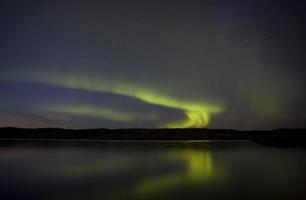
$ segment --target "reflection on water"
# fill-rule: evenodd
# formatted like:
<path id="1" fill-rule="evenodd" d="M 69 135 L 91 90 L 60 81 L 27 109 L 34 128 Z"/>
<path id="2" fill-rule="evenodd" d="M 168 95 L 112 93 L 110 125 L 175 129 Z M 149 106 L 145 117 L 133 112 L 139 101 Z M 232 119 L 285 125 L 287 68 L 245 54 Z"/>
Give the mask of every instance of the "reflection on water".
<path id="1" fill-rule="evenodd" d="M 249 142 L 216 142 L 212 141 L 194 142 L 65 142 L 55 141 L 51 142 L 27 141 L 1 141 L 0 146 L 0 199 L 242 199 L 260 199 L 264 198 L 287 199 L 301 199 L 305 196 L 304 187 L 306 183 L 306 158 L 304 149 L 283 149 L 263 147 Z"/>
<path id="2" fill-rule="evenodd" d="M 189 187 L 193 184 L 199 184 L 202 182 L 210 182 L 218 180 L 223 173 L 218 169 L 214 169 L 212 157 L 210 151 L 207 149 L 198 150 L 192 149 L 175 149 L 177 150 L 172 150 L 163 157 L 167 160 L 172 160 L 178 162 L 183 162 L 185 166 L 182 170 L 175 171 L 165 174 L 155 176 L 147 178 L 141 181 L 135 186 L 131 188 L 124 192 L 120 192 L 116 191 L 111 197 L 111 199 L 121 199 L 125 197 L 136 199 L 156 199 L 157 196 L 161 197 L 161 195 L 172 190 L 182 186 Z"/>

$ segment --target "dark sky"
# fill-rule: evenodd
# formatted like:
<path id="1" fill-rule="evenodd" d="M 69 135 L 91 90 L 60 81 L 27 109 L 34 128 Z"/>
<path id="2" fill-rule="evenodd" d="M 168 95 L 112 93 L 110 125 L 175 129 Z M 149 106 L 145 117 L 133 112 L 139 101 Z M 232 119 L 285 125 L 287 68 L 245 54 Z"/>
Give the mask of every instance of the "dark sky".
<path id="1" fill-rule="evenodd" d="M 255 0 L 147 1 L 41 0 L 0 0 L 0 126 L 86 128 L 95 128 L 102 127 L 113 128 L 200 127 L 246 129 L 306 128 L 306 65 L 306 1 L 284 0 Z"/>

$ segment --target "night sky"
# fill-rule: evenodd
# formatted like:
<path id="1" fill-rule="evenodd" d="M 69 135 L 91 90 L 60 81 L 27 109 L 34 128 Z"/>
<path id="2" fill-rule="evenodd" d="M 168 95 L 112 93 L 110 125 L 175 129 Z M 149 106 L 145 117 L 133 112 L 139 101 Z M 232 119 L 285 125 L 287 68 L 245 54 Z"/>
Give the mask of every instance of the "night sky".
<path id="1" fill-rule="evenodd" d="M 195 127 L 247 129 L 306 128 L 306 3 L 302 0 L 227 0 L 179 1 L 120 1 L 76 0 L 72 1 L 60 0 L 0 0 L 0 126 L 33 127 L 92 128 L 184 128 Z"/>

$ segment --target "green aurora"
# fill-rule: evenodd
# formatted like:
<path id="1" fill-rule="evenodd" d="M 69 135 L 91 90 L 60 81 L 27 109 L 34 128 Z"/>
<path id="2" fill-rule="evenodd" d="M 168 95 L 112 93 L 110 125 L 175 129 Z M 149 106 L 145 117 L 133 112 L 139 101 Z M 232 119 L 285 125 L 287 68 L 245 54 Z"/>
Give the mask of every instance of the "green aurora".
<path id="1" fill-rule="evenodd" d="M 30 128 L 54 127 L 80 129 L 102 128 L 199 128 L 204 127 L 220 129 L 258 130 L 284 128 L 305 128 L 306 114 L 303 109 L 306 104 L 306 60 L 304 54 L 306 50 L 305 36 L 306 31 L 305 2 L 284 0 L 276 6 L 274 1 L 188 1 L 184 2 L 150 1 L 129 2 L 93 1 L 34 0 L 33 1 L 9 0 L 1 1 L 0 12 L 2 22 L 0 57 L 0 126 Z"/>
<path id="2" fill-rule="evenodd" d="M 32 82 L 58 86 L 67 88 L 110 93 L 134 98 L 148 104 L 162 106 L 169 108 L 178 110 L 184 113 L 186 119 L 167 122 L 163 124 L 158 125 L 159 128 L 200 128 L 209 125 L 212 115 L 219 114 L 224 111 L 224 105 L 209 103 L 202 101 L 195 101 L 186 99 L 182 100 L 178 97 L 165 94 L 164 92 L 131 83 L 120 81 L 109 80 L 101 78 L 97 79 L 79 75 L 60 75 L 52 76 L 52 74 L 48 76 L 43 76 L 40 74 L 33 77 L 33 73 L 31 78 L 24 80 Z M 80 115 L 84 115 L 112 120 L 122 122 L 128 122 L 138 118 L 130 113 L 111 109 L 109 108 L 100 108 L 93 106 L 81 106 L 77 105 L 73 106 L 56 106 L 48 105 L 42 110 Z M 149 119 L 152 118 L 152 114 L 148 113 Z"/>
<path id="3" fill-rule="evenodd" d="M 74 114 L 86 116 L 93 116 L 99 118 L 107 119 L 120 122 L 130 122 L 136 118 L 136 117 L 128 113 L 123 112 L 114 110 L 114 109 L 103 108 L 92 106 L 85 106 L 79 105 L 81 106 L 51 106 L 46 108 L 46 111 L 61 113 L 72 114 Z"/>

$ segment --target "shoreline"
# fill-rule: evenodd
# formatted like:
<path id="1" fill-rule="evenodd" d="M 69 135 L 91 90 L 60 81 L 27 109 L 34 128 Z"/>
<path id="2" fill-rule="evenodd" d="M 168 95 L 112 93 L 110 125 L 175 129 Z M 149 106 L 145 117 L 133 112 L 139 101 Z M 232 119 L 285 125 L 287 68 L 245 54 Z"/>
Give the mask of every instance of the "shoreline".
<path id="1" fill-rule="evenodd" d="M 20 128 L 0 128 L 0 141 L 36 140 L 47 141 L 57 140 L 68 141 L 149 141 L 164 142 L 177 141 L 213 141 L 211 140 L 219 141 L 232 141 L 237 140 L 250 141 L 266 145 L 279 146 L 306 146 L 306 129 L 278 129 L 269 131 L 261 130 L 244 131 L 225 129 L 95 129 L 79 130 L 50 128 L 28 129 Z"/>

